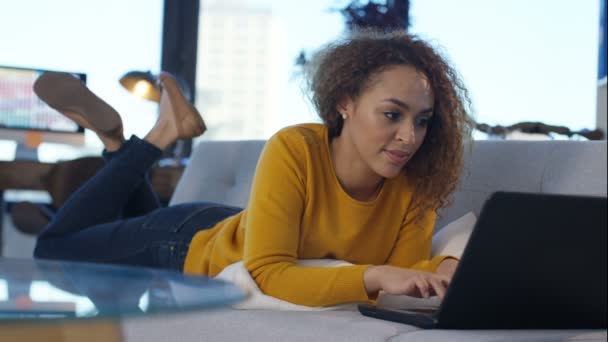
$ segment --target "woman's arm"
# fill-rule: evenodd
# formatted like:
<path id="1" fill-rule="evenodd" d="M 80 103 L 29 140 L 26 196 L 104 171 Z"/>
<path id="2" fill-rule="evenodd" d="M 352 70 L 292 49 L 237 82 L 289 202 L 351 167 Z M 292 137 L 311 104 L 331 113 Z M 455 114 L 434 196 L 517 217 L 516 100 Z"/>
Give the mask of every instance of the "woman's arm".
<path id="1" fill-rule="evenodd" d="M 444 260 L 453 257 L 447 256 L 441 256 L 431 257 L 432 239 L 436 217 L 436 213 L 431 210 L 427 210 L 420 218 L 418 209 L 410 209 L 406 214 L 400 229 L 398 237 L 394 244 L 390 256 L 385 264 L 411 269 L 430 272 L 436 272 L 439 266 Z"/>
<path id="2" fill-rule="evenodd" d="M 444 259 L 439 265 L 436 271 L 437 274 L 439 274 L 447 276 L 451 279 L 453 276 L 459 263 L 459 260 L 455 258 L 451 257 Z"/>
<path id="3" fill-rule="evenodd" d="M 363 283 L 363 274 L 369 266 L 361 265 L 330 268 L 326 267 L 302 267 L 296 265 L 301 234 L 301 221 L 306 202 L 306 147 L 301 137 L 279 133 L 268 141 L 260 157 L 254 178 L 251 196 L 247 211 L 244 247 L 244 264 L 260 288 L 265 294 L 297 304 L 311 306 L 328 306 L 350 302 L 365 301 L 369 299 Z"/>
<path id="4" fill-rule="evenodd" d="M 457 266 L 458 260 L 449 256 L 438 256 L 431 258 L 432 239 L 436 216 L 434 211 L 428 210 L 419 218 L 417 209 L 412 209 L 406 214 L 397 240 L 394 245 L 386 265 L 369 268 L 364 275 L 366 288 L 370 296 L 381 290 L 390 294 L 402 294 L 420 297 L 427 297 L 431 295 L 437 295 L 442 298 Z"/>

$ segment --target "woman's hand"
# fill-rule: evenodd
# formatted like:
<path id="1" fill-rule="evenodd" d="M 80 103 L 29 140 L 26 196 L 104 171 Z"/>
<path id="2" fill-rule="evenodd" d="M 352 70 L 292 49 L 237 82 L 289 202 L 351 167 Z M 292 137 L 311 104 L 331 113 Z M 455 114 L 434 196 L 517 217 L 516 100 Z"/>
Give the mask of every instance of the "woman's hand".
<path id="1" fill-rule="evenodd" d="M 459 262 L 459 260 L 452 258 L 445 258 L 439 265 L 436 271 L 437 274 L 441 274 L 447 276 L 451 279 L 453 276 L 455 272 Z"/>
<path id="2" fill-rule="evenodd" d="M 404 295 L 427 298 L 436 294 L 442 300 L 452 277 L 442 274 L 415 270 L 386 265 L 380 266 L 373 266 L 367 269 L 364 274 L 364 284 L 369 295 L 374 296 L 381 290 L 388 294 L 395 295 Z"/>

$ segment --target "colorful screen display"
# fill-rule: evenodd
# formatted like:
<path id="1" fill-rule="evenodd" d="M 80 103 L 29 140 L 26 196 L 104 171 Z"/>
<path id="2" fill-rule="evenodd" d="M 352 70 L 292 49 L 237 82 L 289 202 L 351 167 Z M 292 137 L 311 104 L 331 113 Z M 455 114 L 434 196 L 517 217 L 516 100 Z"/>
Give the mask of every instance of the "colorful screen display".
<path id="1" fill-rule="evenodd" d="M 33 82 L 45 71 L 33 69 L 6 67 L 0 66 L 0 128 L 43 131 L 62 132 L 82 132 L 82 128 L 68 118 L 51 108 L 36 96 L 33 90 Z M 87 77 L 83 74 L 75 74 L 84 82 Z"/>

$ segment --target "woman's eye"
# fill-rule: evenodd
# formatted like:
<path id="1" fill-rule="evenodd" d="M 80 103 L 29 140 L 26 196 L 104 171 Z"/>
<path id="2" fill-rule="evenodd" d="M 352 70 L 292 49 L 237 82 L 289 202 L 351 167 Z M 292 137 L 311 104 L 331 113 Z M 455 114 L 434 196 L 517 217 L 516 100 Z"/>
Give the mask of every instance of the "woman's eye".
<path id="1" fill-rule="evenodd" d="M 396 121 L 400 118 L 400 113 L 396 112 L 384 112 L 384 114 L 389 120 Z"/>
<path id="2" fill-rule="evenodd" d="M 429 125 L 430 119 L 428 118 L 421 118 L 417 120 L 417 125 L 421 127 L 425 127 Z"/>

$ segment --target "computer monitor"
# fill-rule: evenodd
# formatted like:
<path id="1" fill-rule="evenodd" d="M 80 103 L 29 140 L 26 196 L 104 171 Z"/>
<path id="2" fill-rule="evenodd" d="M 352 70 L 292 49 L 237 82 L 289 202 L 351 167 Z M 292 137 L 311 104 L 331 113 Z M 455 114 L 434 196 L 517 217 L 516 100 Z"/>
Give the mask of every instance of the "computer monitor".
<path id="1" fill-rule="evenodd" d="M 50 107 L 35 95 L 33 85 L 36 79 L 46 70 L 18 67 L 0 66 L 0 140 L 10 140 L 18 142 L 18 146 L 31 145 L 32 141 L 39 142 L 59 143 L 80 146 L 84 145 L 84 128 Z M 86 75 L 82 73 L 73 74 L 86 83 Z"/>

